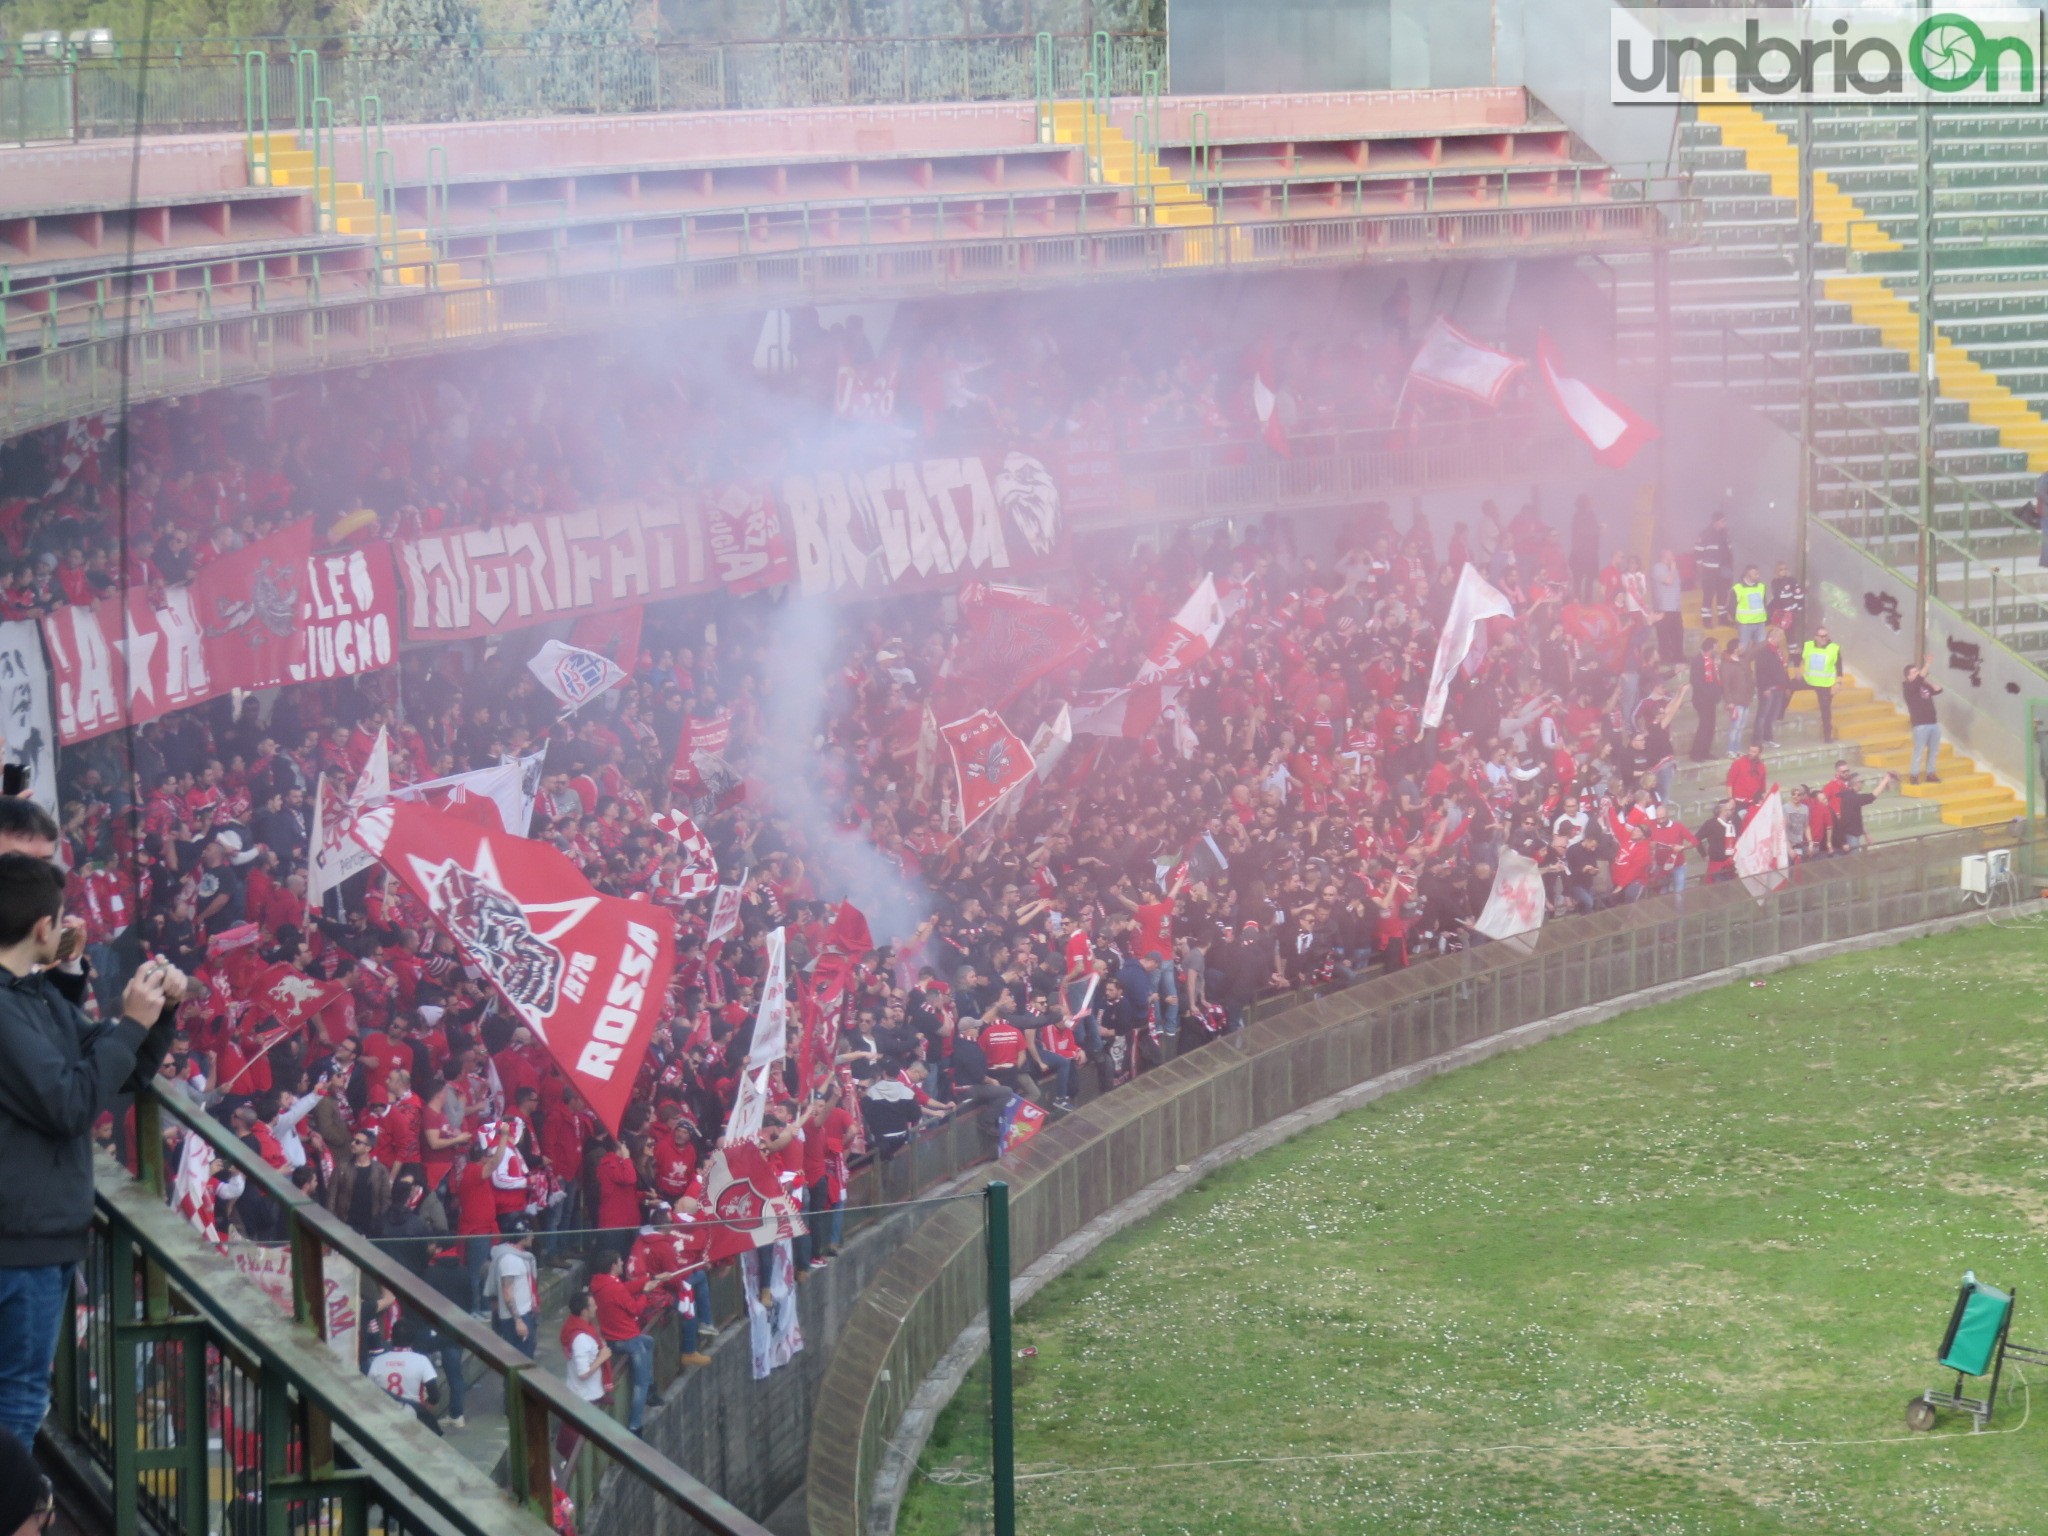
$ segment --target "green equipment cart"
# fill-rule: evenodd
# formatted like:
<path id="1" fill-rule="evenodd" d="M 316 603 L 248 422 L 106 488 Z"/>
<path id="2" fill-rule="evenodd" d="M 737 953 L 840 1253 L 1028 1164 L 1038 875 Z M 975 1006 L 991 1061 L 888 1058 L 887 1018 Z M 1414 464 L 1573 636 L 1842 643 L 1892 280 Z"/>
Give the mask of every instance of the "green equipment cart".
<path id="1" fill-rule="evenodd" d="M 1910 1430 L 1925 1431 L 1935 1426 L 1937 1410 L 1946 1409 L 1971 1413 L 1975 1430 L 1983 1431 L 1993 1416 L 2004 1364 L 2008 1358 L 2029 1363 L 2048 1364 L 2048 1352 L 2012 1343 L 2009 1337 L 2017 1291 L 2000 1289 L 1978 1281 L 1972 1273 L 1966 1273 L 1937 1356 L 1940 1366 L 1957 1372 L 1954 1391 L 1931 1389 L 1909 1400 L 1905 1419 Z M 1982 1398 L 1965 1395 L 1964 1384 L 1970 1378 L 1989 1378 Z"/>

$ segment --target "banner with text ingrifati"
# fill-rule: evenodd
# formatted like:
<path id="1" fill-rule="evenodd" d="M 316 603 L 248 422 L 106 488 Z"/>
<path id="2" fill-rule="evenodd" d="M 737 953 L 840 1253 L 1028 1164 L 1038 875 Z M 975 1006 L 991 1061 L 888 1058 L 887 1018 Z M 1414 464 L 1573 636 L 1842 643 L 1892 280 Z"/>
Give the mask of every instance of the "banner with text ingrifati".
<path id="1" fill-rule="evenodd" d="M 556 620 L 582 618 L 723 588 L 738 595 L 772 585 L 845 600 L 951 587 L 972 579 L 997 580 L 1050 567 L 1067 558 L 1067 521 L 1058 484 L 1041 459 L 1019 449 L 806 470 L 765 484 L 678 492 L 674 500 L 511 519 L 487 528 L 452 529 L 398 541 L 398 568 L 405 591 L 407 639 L 449 639 L 498 634 Z"/>
<path id="2" fill-rule="evenodd" d="M 41 621 L 52 677 L 58 738 L 66 745 L 229 694 L 348 676 L 389 667 L 396 661 L 398 638 L 397 592 L 388 548 L 378 545 L 315 554 L 308 520 L 212 561 L 183 586 L 132 589 L 92 605 L 63 608 Z"/>

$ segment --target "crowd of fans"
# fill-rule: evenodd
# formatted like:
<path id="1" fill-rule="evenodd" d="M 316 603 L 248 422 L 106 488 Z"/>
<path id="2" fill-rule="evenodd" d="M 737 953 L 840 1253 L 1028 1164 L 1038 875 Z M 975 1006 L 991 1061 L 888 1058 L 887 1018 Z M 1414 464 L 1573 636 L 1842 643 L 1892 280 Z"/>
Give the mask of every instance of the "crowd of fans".
<path id="1" fill-rule="evenodd" d="M 124 497 L 115 442 L 94 438 L 74 469 L 64 467 L 65 428 L 0 443 L 0 618 L 22 618 L 102 597 L 129 584 L 177 583 L 220 554 L 310 513 L 325 527 L 367 509 L 351 537 L 385 538 L 635 497 L 680 495 L 891 443 L 947 449 L 1028 440 L 1051 453 L 1147 450 L 1243 457 L 1261 435 L 1249 381 L 1257 373 L 1275 392 L 1274 412 L 1303 452 L 1317 452 L 1320 435 L 1358 429 L 1406 431 L 1470 413 L 1470 407 L 1400 386 L 1413 347 L 1404 291 L 1395 293 L 1376 320 L 1338 331 L 1301 308 L 1226 326 L 1194 309 L 1170 327 L 1128 309 L 1038 306 L 1029 300 L 903 306 L 880 355 L 859 313 L 825 326 L 814 310 L 793 311 L 783 340 L 767 343 L 752 323 L 599 356 L 587 346 L 527 348 L 518 369 L 480 370 L 454 358 L 278 381 L 268 390 L 139 404 L 130 415 Z"/>
<path id="2" fill-rule="evenodd" d="M 1684 588 L 1734 570 L 1720 518 L 1685 557 L 1620 554 L 1590 504 L 1558 517 L 1534 495 L 1509 517 L 1489 502 L 1446 529 L 1374 505 L 1343 521 L 1319 558 L 1279 522 L 1050 577 L 1047 600 L 1088 621 L 1093 647 L 1003 706 L 1026 739 L 1076 690 L 1129 684 L 1164 624 L 1204 573 L 1230 593 L 1234 616 L 1161 725 L 1142 740 L 1080 737 L 1048 778 L 961 837 L 949 825 L 948 776 L 919 762 L 925 706 L 960 638 L 936 596 L 838 611 L 830 686 L 807 764 L 761 761 L 779 678 L 768 661 L 782 604 L 772 596 L 691 600 L 650 611 L 626 681 L 566 720 L 509 643 L 410 650 L 393 671 L 185 711 L 63 753 L 60 830 L 103 979 L 145 947 L 196 979 L 161 1074 L 287 1177 L 531 1352 L 539 1336 L 537 1260 L 597 1253 L 560 1336 L 576 1390 L 595 1399 L 617 1358 L 638 1359 L 657 1317 L 679 1313 L 688 1364 L 709 1321 L 698 1214 L 704 1163 L 730 1108 L 772 928 L 785 927 L 797 970 L 833 940 L 840 902 L 884 872 L 897 900 L 875 909 L 821 1096 L 773 1111 L 774 1154 L 813 1217 L 797 1270 L 831 1262 L 852 1157 L 889 1154 L 931 1120 L 973 1113 L 990 1135 L 1015 1094 L 1057 1113 L 1162 1059 L 1242 1026 L 1261 997 L 1335 985 L 1468 944 L 1504 848 L 1536 860 L 1557 917 L 1728 876 L 1735 835 L 1772 782 L 1762 750 L 1795 682 L 1803 593 L 1777 586 L 1761 633 L 1685 655 Z M 175 582 L 217 551 L 291 517 L 371 507 L 385 533 L 572 504 L 624 488 L 757 471 L 831 410 L 801 361 L 815 347 L 859 364 L 866 338 L 851 322 L 798 343 L 790 389 L 817 407 L 791 427 L 765 391 L 718 399 L 709 375 L 628 363 L 611 392 L 555 392 L 552 370 L 492 381 L 431 366 L 247 410 L 204 401 L 136 413 L 128 579 Z M 305 867 L 317 777 L 353 783 L 383 730 L 396 784 L 545 752 L 545 774 L 529 833 L 571 856 L 598 890 L 672 905 L 682 930 L 675 983 L 620 1135 L 609 1135 L 426 914 L 374 870 L 323 909 L 307 904 Z M 1050 333 L 984 365 L 969 327 L 935 321 L 902 366 L 920 384 L 889 427 L 913 435 L 1077 430 L 1076 397 Z M 60 494 L 19 496 L 0 521 L 17 563 L 0 610 L 17 616 L 117 586 L 106 477 L 75 476 Z M 1213 338 L 1163 366 L 1114 369 L 1110 415 L 1184 427 L 1232 394 Z M 1420 725 L 1438 629 L 1468 561 L 1512 600 L 1434 731 Z M 675 899 L 679 849 L 654 816 L 686 802 L 742 896 L 741 940 L 707 946 L 708 898 Z M 308 1031 L 271 1043 L 237 1005 L 252 972 L 282 962 L 348 993 Z M 1845 763 L 1827 786 L 1795 792 L 1792 837 L 1801 854 L 1855 848 L 1868 795 Z M 1405 311 L 1390 308 L 1363 337 L 1283 345 L 1278 376 L 1303 399 L 1350 354 L 1407 345 Z M 729 715 L 731 782 L 709 799 L 670 789 L 670 764 L 689 721 Z M 1674 800 L 1679 720 L 1692 710 L 1692 759 L 1729 758 L 1726 800 L 1690 826 Z M 221 1167 L 216 1219 L 255 1240 L 283 1236 L 276 1203 Z M 391 1370 L 401 1395 L 462 1420 L 460 1362 Z M 378 1305 L 365 1332 L 376 1354 L 410 1353 L 407 1320 Z M 802 773 L 825 815 L 799 814 L 777 781 Z M 314 412 L 369 425 L 346 440 L 314 431 Z M 632 1371 L 638 1428 L 650 1372 Z"/>

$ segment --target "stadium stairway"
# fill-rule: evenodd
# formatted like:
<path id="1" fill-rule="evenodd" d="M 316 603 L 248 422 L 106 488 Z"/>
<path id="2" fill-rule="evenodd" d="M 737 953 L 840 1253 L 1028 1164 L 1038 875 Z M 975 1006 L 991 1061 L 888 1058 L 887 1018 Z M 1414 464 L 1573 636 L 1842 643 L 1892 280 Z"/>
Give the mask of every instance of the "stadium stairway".
<path id="1" fill-rule="evenodd" d="M 1935 111 L 1936 262 L 1943 289 L 1937 296 L 1936 528 L 2028 592 L 2039 583 L 2028 557 L 2033 534 L 2012 516 L 2048 463 L 2048 261 L 2038 237 L 2048 229 L 2048 121 L 2007 111 L 1944 109 Z M 1815 296 L 1817 513 L 1833 523 L 1859 523 L 1877 490 L 1906 505 L 1917 497 L 1917 314 L 1902 277 L 1912 273 L 1917 167 L 1912 113 L 1868 107 L 1828 107 L 1815 114 L 1813 156 L 1819 290 Z M 1693 192 L 1704 203 L 1704 240 L 1672 258 L 1670 322 L 1676 383 L 1735 388 L 1787 428 L 1797 424 L 1798 289 L 1795 268 L 1798 155 L 1788 128 L 1794 108 L 1707 101 L 1681 129 L 1679 152 Z M 1648 364 L 1659 324 L 1648 261 L 1619 273 L 1616 316 L 1623 353 Z M 1885 544 L 1858 526 L 1864 547 Z M 1895 562 L 1912 538 L 1900 530 Z"/>
<path id="2" fill-rule="evenodd" d="M 300 143 L 298 135 L 276 132 L 248 137 L 252 185 L 310 189 L 321 232 L 370 236 L 377 243 L 378 262 L 391 269 L 399 285 L 448 289 L 476 285 L 476 279 L 464 279 L 459 262 L 432 263 L 433 252 L 424 229 L 396 229 L 386 237 L 380 227 L 377 204 L 361 183 L 336 181 L 334 168 L 318 166 L 315 148 Z"/>
<path id="3" fill-rule="evenodd" d="M 2025 816 L 2022 797 L 1945 739 L 1938 753 L 1935 784 L 1906 784 L 1911 758 L 1911 726 L 1902 706 L 1880 696 L 1845 667 L 1833 698 L 1834 743 L 1821 742 L 1817 699 L 1809 689 L 1794 692 L 1777 732 L 1780 748 L 1766 753 L 1774 777 L 1781 783 L 1819 783 L 1831 775 L 1836 759 L 1845 759 L 1866 769 L 1897 774 L 1896 799 L 1888 795 L 1866 810 L 1866 823 L 1874 839 L 1919 835 L 1947 826 L 1983 826 Z M 1691 825 L 1710 808 L 1726 768 L 1724 758 L 1682 767 L 1673 791 Z M 1712 634 L 1723 645 L 1735 644 L 1738 635 L 1732 625 L 1700 630 L 1696 594 L 1686 595 L 1688 632 Z M 1697 716 L 1688 707 L 1672 732 L 1683 762 Z"/>
<path id="4" fill-rule="evenodd" d="M 1087 146 L 1091 178 L 1103 183 L 1132 187 L 1147 197 L 1150 222 L 1157 226 L 1196 227 L 1216 224 L 1215 212 L 1206 198 L 1166 169 L 1155 152 L 1143 149 L 1093 104 L 1086 101 L 1058 101 L 1051 105 L 1050 131 L 1054 142 Z"/>

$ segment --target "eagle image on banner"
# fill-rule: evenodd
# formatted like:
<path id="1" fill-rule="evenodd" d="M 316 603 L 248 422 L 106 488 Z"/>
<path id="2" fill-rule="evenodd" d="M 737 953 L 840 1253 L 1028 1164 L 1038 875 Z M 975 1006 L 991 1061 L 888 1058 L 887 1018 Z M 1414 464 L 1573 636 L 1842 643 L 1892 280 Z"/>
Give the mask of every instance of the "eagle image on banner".
<path id="1" fill-rule="evenodd" d="M 940 728 L 940 733 L 951 753 L 956 775 L 959 811 L 963 831 L 970 828 L 1002 799 L 1007 792 L 1033 774 L 1036 764 L 1024 742 L 991 710 L 984 708 Z"/>
<path id="2" fill-rule="evenodd" d="M 551 847 L 415 804 L 393 803 L 358 816 L 351 833 L 423 903 L 467 963 L 478 968 L 521 1020 L 542 1040 L 553 1059 L 607 1127 L 616 1133 L 663 1004 L 674 964 L 674 919 L 652 903 L 600 896 L 569 858 Z"/>
<path id="3" fill-rule="evenodd" d="M 1510 849 L 1502 849 L 1490 895 L 1473 929 L 1526 955 L 1534 949 L 1545 916 L 1546 896 L 1542 875 L 1534 861 Z"/>
<path id="4" fill-rule="evenodd" d="M 1790 875 L 1790 851 L 1781 795 L 1775 786 L 1757 807 L 1736 840 L 1733 853 L 1734 870 L 1750 894 L 1760 902 L 1788 880 Z"/>

